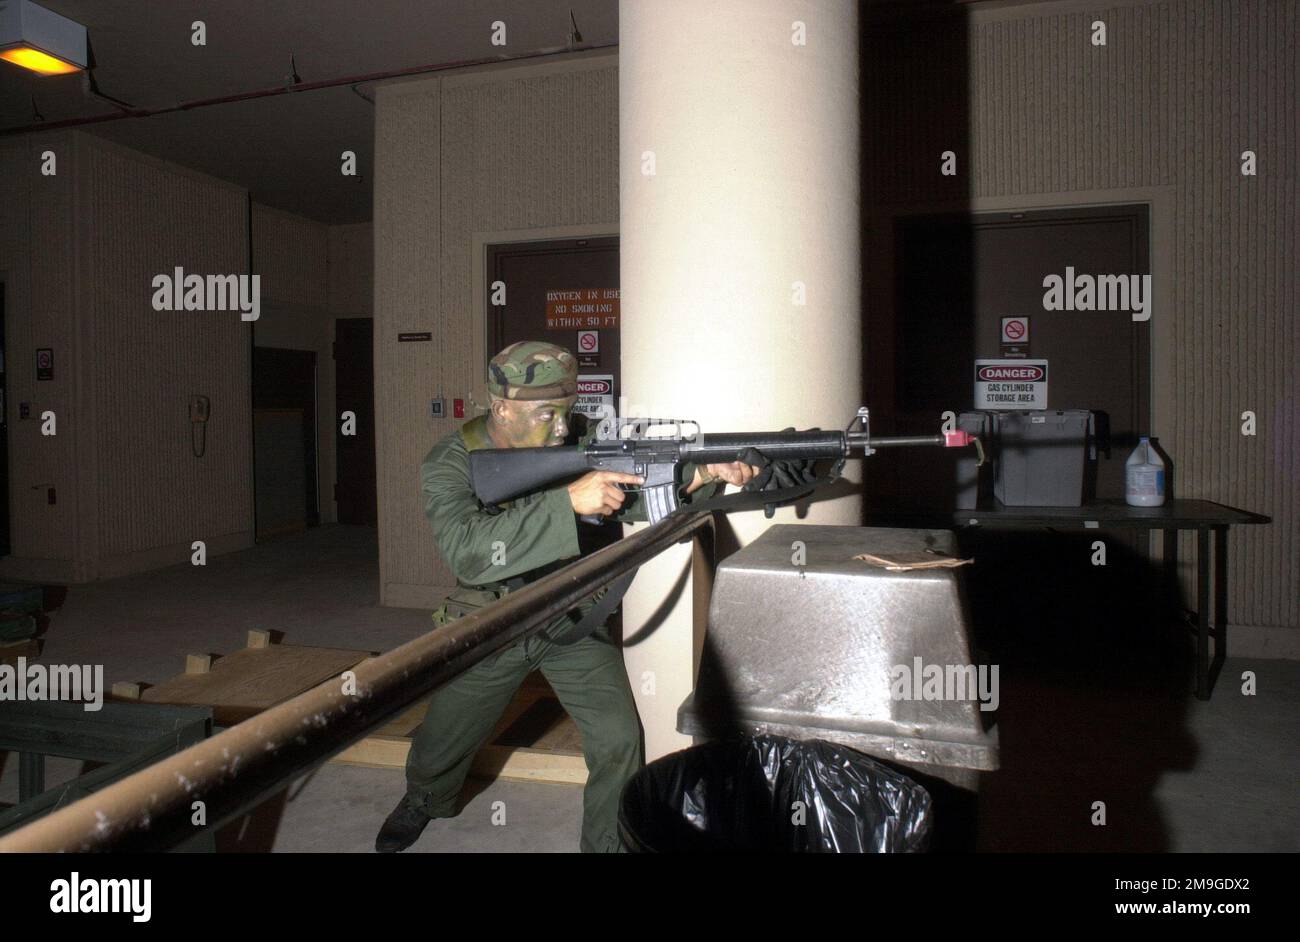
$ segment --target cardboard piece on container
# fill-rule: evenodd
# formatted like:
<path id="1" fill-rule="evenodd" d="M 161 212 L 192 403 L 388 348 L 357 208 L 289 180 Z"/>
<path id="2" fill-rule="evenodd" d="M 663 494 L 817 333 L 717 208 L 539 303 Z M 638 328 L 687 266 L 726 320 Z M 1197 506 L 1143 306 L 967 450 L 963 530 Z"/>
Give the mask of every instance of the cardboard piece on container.
<path id="1" fill-rule="evenodd" d="M 932 550 L 895 552 L 887 556 L 865 553 L 854 556 L 854 560 L 861 560 L 889 571 L 905 571 L 944 568 L 955 568 L 965 565 L 973 564 L 973 558 L 963 559 L 952 557 Z"/>

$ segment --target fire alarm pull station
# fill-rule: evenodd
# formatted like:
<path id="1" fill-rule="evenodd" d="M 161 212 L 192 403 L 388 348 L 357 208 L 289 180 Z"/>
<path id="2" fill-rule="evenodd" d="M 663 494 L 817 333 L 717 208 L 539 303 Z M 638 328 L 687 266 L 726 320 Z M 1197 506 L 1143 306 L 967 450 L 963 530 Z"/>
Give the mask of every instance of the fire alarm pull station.
<path id="1" fill-rule="evenodd" d="M 464 418 L 464 400 L 459 398 L 453 399 L 453 413 L 455 418 Z"/>

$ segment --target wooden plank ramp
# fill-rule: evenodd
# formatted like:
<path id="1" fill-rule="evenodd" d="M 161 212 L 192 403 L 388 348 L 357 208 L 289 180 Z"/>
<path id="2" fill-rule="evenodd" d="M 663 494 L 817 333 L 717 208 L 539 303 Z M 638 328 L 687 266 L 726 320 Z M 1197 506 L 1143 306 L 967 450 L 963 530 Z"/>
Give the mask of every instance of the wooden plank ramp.
<path id="1" fill-rule="evenodd" d="M 494 730 L 489 742 L 475 757 L 470 774 L 478 778 L 583 785 L 587 779 L 587 771 L 582 754 L 580 733 L 540 673 L 533 671 L 521 687 Z M 376 768 L 404 769 L 412 740 L 424 717 L 429 702 L 425 698 L 367 737 L 335 756 L 331 761 Z"/>
<path id="2" fill-rule="evenodd" d="M 212 707 L 216 724 L 229 727 L 338 675 L 371 656 L 370 652 L 272 643 L 270 631 L 250 631 L 246 648 L 228 655 L 194 654 L 186 656 L 184 672 L 153 686 L 135 683 L 114 683 L 113 698 L 165 704 L 204 705 Z M 487 746 L 475 757 L 470 774 L 479 778 L 585 785 L 587 774 L 579 731 L 541 674 L 535 671 L 529 675 L 497 724 Z M 360 741 L 329 761 L 378 768 L 404 770 L 413 737 L 427 712 L 427 698 L 416 703 Z"/>
<path id="3" fill-rule="evenodd" d="M 373 655 L 366 651 L 272 643 L 270 631 L 249 631 L 246 648 L 228 655 L 192 654 L 186 657 L 184 672 L 156 685 L 121 683 L 113 685 L 114 696 L 151 703 L 212 706 L 216 724 L 228 727 L 341 674 Z"/>

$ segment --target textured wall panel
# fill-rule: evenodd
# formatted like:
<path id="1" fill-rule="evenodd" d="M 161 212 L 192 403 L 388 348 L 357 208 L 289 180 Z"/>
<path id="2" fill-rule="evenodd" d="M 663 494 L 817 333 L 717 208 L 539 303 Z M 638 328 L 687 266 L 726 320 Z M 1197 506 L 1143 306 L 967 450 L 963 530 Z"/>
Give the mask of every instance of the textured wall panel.
<path id="1" fill-rule="evenodd" d="M 503 70 L 392 85 L 379 90 L 376 126 L 375 240 L 376 394 L 381 574 L 386 599 L 389 585 L 446 585 L 454 581 L 436 555 L 420 499 L 417 467 L 432 443 L 460 423 L 428 418 L 428 398 L 440 391 L 449 397 L 482 385 L 481 365 L 472 361 L 472 332 L 478 322 L 473 307 L 473 233 L 615 221 L 618 217 L 616 65 L 609 59 L 606 64 L 559 64 L 541 69 Z M 395 343 L 398 330 L 433 330 L 434 343 Z"/>
<path id="2" fill-rule="evenodd" d="M 319 223 L 275 209 L 254 203 L 252 217 L 253 271 L 260 275 L 261 296 L 286 304 L 321 310 L 326 309 L 328 302 L 328 251 L 329 227 Z"/>
<path id="3" fill-rule="evenodd" d="M 151 278 L 181 265 L 187 274 L 236 274 L 247 271 L 246 198 L 241 190 L 90 138 L 85 138 L 79 212 L 85 216 L 87 238 L 79 250 L 93 335 L 91 383 L 97 404 L 99 565 L 115 572 L 128 555 L 251 530 L 249 360 L 249 330 L 237 312 L 154 311 Z M 205 456 L 192 455 L 188 400 L 192 393 L 211 398 Z"/>
<path id="4" fill-rule="evenodd" d="M 373 224 L 365 224 L 333 226 L 329 228 L 329 242 L 328 263 L 329 271 L 328 300 L 329 310 L 336 316 L 373 316 L 374 304 L 374 245 Z"/>
<path id="5" fill-rule="evenodd" d="M 433 581 L 433 564 L 426 564 L 423 580 L 409 579 L 415 568 L 410 555 L 424 553 L 429 540 L 419 497 L 418 464 L 433 435 L 423 401 L 434 365 L 435 344 L 394 344 L 396 331 L 418 329 L 444 330 L 445 318 L 440 317 L 437 272 L 440 261 L 440 84 L 436 81 L 381 87 L 377 92 L 375 208 L 375 401 L 379 545 L 380 549 L 381 603 L 387 596 L 389 584 L 395 581 Z"/>
<path id="6" fill-rule="evenodd" d="M 83 416 L 76 409 L 77 352 L 75 342 L 73 213 L 75 157 L 69 134 L 11 137 L 0 143 L 0 276 L 5 290 L 6 409 L 10 469 L 9 486 L 11 556 L 32 560 L 57 561 L 60 565 L 49 578 L 71 578 L 74 566 L 85 563 L 77 543 L 77 456 Z M 54 380 L 36 382 L 34 365 L 37 348 L 53 348 L 55 357 Z M 56 414 L 56 436 L 42 436 L 40 415 L 47 410 Z M 42 155 L 47 150 L 56 154 L 56 175 L 41 175 Z M 19 421 L 19 402 L 32 403 L 32 418 Z M 57 504 L 48 504 L 47 488 L 56 488 Z"/>
<path id="7" fill-rule="evenodd" d="M 1066 12 L 1029 7 L 931 20 L 924 44 L 916 43 L 916 23 L 877 25 L 867 65 L 879 115 L 868 192 L 877 202 L 875 226 L 884 229 L 894 206 L 916 207 L 966 197 L 1001 197 L 1140 187 L 1171 187 L 1173 232 L 1153 252 L 1168 252 L 1172 274 L 1165 307 L 1152 316 L 1172 319 L 1169 347 L 1157 353 L 1171 368 L 1172 394 L 1164 405 L 1170 423 L 1162 438 L 1172 447 L 1179 496 L 1211 499 L 1271 515 L 1272 526 L 1236 528 L 1232 536 L 1230 619 L 1235 624 L 1300 628 L 1300 448 L 1296 380 L 1300 333 L 1296 309 L 1297 187 L 1300 4 L 1286 0 L 1185 0 Z M 957 181 L 938 176 L 938 152 L 948 147 L 964 151 Z M 1241 176 L 1240 153 L 1250 148 L 1259 155 L 1259 176 Z M 1257 413 L 1260 433 L 1251 439 L 1240 434 L 1241 412 Z M 1109 43 L 1097 48 L 1090 43 L 1091 22 L 1105 21 Z"/>

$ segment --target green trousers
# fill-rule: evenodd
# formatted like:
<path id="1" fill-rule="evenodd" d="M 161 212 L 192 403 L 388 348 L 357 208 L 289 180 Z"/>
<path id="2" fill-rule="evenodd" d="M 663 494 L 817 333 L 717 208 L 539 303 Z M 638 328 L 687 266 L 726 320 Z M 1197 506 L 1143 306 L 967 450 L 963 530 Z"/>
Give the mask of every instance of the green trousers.
<path id="1" fill-rule="evenodd" d="M 474 756 L 485 743 L 530 670 L 539 668 L 580 730 L 588 778 L 585 788 L 580 849 L 584 852 L 611 852 L 623 850 L 617 829 L 617 811 L 622 788 L 642 764 L 641 728 L 619 648 L 613 645 L 604 626 L 587 638 L 570 645 L 558 645 L 541 635 L 534 635 L 500 651 L 434 692 L 424 720 L 414 740 L 407 761 L 408 803 L 433 817 L 451 817 L 458 813 L 458 800 Z"/>

